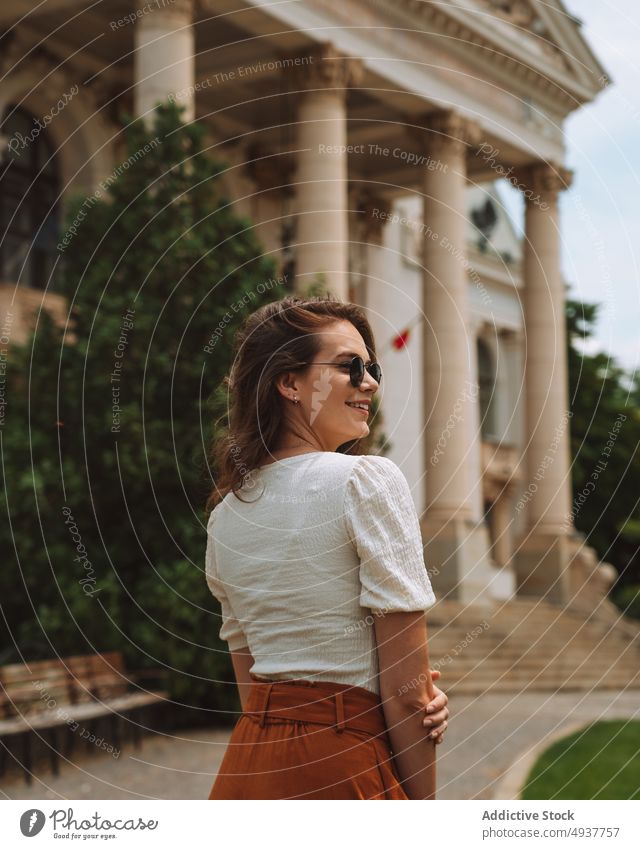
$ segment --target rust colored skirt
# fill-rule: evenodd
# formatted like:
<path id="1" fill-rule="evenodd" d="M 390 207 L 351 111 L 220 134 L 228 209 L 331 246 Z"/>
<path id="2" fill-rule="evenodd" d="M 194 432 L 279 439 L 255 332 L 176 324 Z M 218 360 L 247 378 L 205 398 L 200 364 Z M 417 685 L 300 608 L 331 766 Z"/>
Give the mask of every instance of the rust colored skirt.
<path id="1" fill-rule="evenodd" d="M 408 799 L 400 783 L 392 758 L 382 706 L 378 696 L 364 688 L 330 682 L 295 680 L 265 682 L 252 676 L 253 680 L 246 708 L 235 725 L 218 774 L 208 798 L 212 800 L 251 799 Z"/>

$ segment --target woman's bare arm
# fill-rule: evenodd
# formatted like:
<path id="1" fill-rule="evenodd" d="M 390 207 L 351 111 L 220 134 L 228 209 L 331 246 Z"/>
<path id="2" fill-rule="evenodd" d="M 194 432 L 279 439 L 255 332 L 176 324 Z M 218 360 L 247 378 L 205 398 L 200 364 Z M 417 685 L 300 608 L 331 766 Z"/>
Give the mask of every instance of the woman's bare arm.
<path id="1" fill-rule="evenodd" d="M 447 707 L 448 697 L 438 687 L 434 685 L 435 698 L 430 703 L 434 711 L 426 713 L 424 723 L 426 732 L 435 731 L 435 743 L 442 743 L 443 734 L 448 724 L 449 711 Z M 235 652 L 231 652 L 232 661 L 235 675 L 238 686 L 240 702 L 243 710 L 245 710 L 248 691 L 253 681 L 249 675 L 249 671 L 255 661 L 246 646 Z M 441 673 L 437 670 L 432 670 L 432 679 L 435 681 L 439 679 Z"/>
<path id="2" fill-rule="evenodd" d="M 393 612 L 375 616 L 375 633 L 379 665 L 380 694 L 394 757 L 394 762 L 404 790 L 410 799 L 434 799 L 436 792 L 435 759 L 435 740 L 429 737 L 430 729 L 425 727 L 426 707 L 435 695 L 429 667 L 426 618 L 425 611 Z"/>
<path id="3" fill-rule="evenodd" d="M 246 702 L 249 690 L 253 681 L 250 677 L 249 671 L 255 662 L 248 647 L 243 647 L 239 649 L 231 652 L 232 662 L 239 693 L 240 700 L 243 712 L 246 708 Z"/>

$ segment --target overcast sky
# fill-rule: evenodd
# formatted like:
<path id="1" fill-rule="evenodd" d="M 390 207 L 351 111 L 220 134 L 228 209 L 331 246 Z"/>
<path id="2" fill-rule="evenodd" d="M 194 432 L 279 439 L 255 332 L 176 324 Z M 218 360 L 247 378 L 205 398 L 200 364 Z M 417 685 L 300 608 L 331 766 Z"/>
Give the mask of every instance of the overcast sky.
<path id="1" fill-rule="evenodd" d="M 633 372 L 640 365 L 640 293 L 639 289 L 640 235 L 640 0 L 566 0 L 566 8 L 583 21 L 582 31 L 612 81 L 612 85 L 600 93 L 593 103 L 573 113 L 565 125 L 567 154 L 565 163 L 575 171 L 572 187 L 562 198 L 563 271 L 573 298 L 602 303 L 593 350 L 603 350 L 611 354 L 618 364 Z M 521 220 L 517 207 L 521 199 L 502 193 L 510 210 L 515 211 L 515 223 Z"/>

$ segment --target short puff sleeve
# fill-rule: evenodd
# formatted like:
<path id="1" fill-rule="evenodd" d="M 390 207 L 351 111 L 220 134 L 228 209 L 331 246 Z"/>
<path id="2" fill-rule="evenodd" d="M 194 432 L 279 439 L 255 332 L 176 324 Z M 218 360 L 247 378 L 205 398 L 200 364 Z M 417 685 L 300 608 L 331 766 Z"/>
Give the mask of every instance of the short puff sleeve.
<path id="1" fill-rule="evenodd" d="M 362 455 L 354 462 L 346 487 L 344 505 L 344 513 L 348 533 L 357 551 L 360 561 L 360 605 L 381 612 L 427 610 L 436 600 L 424 562 L 423 546 L 418 517 L 407 480 L 399 467 L 389 458 L 376 455 Z"/>
<path id="2" fill-rule="evenodd" d="M 247 641 L 242 628 L 232 609 L 223 583 L 220 579 L 218 574 L 215 553 L 215 544 L 213 535 L 215 524 L 215 508 L 209 518 L 207 530 L 207 541 L 205 559 L 205 573 L 208 586 L 211 592 L 220 603 L 222 623 L 219 633 L 220 639 L 225 640 L 232 652 L 248 645 Z"/>

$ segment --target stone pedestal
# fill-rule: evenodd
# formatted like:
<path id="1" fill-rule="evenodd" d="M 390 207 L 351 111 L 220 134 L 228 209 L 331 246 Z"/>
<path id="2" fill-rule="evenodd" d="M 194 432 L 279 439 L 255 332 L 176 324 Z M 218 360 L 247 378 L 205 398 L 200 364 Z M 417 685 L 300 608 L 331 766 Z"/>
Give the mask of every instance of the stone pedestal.
<path id="1" fill-rule="evenodd" d="M 564 605 L 569 601 L 570 580 L 569 575 L 570 553 L 570 543 L 568 535 L 559 535 L 553 532 L 536 532 L 519 541 L 514 564 L 516 579 L 516 590 L 518 595 L 543 597 L 548 602 Z"/>

